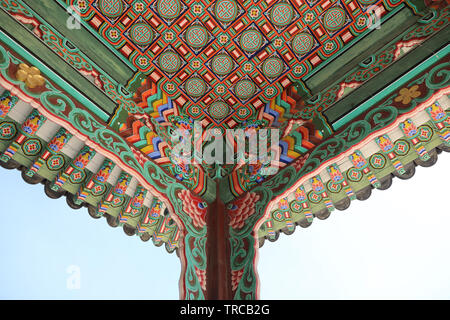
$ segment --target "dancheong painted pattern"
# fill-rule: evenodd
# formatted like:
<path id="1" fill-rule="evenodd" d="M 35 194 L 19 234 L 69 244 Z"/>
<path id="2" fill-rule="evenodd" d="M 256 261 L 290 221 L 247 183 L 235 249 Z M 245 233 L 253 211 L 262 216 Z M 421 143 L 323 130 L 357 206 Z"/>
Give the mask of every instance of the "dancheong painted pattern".
<path id="1" fill-rule="evenodd" d="M 51 198 L 64 197 L 72 209 L 86 207 L 93 218 L 105 217 L 111 227 L 122 226 L 125 233 L 177 252 L 181 262 L 180 297 L 184 299 L 254 299 L 259 297 L 259 282 L 256 268 L 258 249 L 266 240 L 275 241 L 281 233 L 292 234 L 297 226 L 307 227 L 318 219 L 326 219 L 334 210 L 346 210 L 354 199 L 366 200 L 374 189 L 385 190 L 391 185 L 393 176 L 406 180 L 413 176 L 417 165 L 427 167 L 435 163 L 440 152 L 450 152 L 449 46 L 445 32 L 450 20 L 448 0 L 116 0 L 0 0 L 0 14 L 3 20 L 0 29 L 0 167 L 20 169 L 23 180 L 31 184 L 43 183 L 45 194 Z M 278 142 L 271 141 L 270 151 L 277 154 L 276 171 L 261 159 L 233 164 L 188 162 L 174 151 L 180 140 L 173 139 L 175 130 L 181 130 L 183 137 L 193 135 L 192 145 L 218 154 L 221 150 L 211 150 L 206 130 L 196 136 L 195 121 L 219 136 L 226 129 L 259 130 L 259 142 L 279 134 Z M 66 19 L 81 16 L 80 29 L 67 30 Z M 372 28 L 374 9 L 384 28 Z M 236 150 L 238 142 L 231 138 L 231 150 Z"/>
<path id="2" fill-rule="evenodd" d="M 100 35 L 104 42 L 116 49 L 139 72 L 158 83 L 158 87 L 176 104 L 182 107 L 187 116 L 223 130 L 249 119 L 274 98 L 281 95 L 283 90 L 302 79 L 366 30 L 371 23 L 368 8 L 373 5 L 380 6 L 381 17 L 402 1 L 353 0 L 325 1 L 280 0 L 248 1 L 224 0 L 215 1 L 169 0 L 60 0 L 62 4 L 69 6 L 84 19 L 88 26 Z M 227 112 L 210 114 L 210 111 L 225 104 Z"/>

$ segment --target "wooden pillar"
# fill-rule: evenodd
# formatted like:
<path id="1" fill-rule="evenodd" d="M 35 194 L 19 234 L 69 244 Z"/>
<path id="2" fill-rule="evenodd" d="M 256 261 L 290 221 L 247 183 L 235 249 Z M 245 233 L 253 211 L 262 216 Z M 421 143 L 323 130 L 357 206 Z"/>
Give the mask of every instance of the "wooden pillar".
<path id="1" fill-rule="evenodd" d="M 230 252 L 228 225 L 225 206 L 220 197 L 219 189 L 217 191 L 215 201 L 209 205 L 206 221 L 207 227 L 207 242 L 206 246 L 207 258 L 206 276 L 207 282 L 206 299 L 223 300 L 227 300 L 232 299 L 231 292 Z"/>
<path id="2" fill-rule="evenodd" d="M 206 299 L 213 300 L 258 299 L 258 278 L 256 268 L 256 259 L 258 252 L 258 243 L 256 226 L 261 217 L 259 212 L 263 212 L 264 205 L 260 201 L 260 196 L 255 193 L 247 193 L 231 203 L 226 205 L 222 201 L 218 189 L 216 199 L 207 205 L 202 199 L 194 195 L 190 191 L 184 190 L 177 195 L 181 201 L 176 212 L 184 232 L 184 238 L 179 248 L 179 253 L 182 264 L 182 274 L 180 280 L 180 299 Z"/>

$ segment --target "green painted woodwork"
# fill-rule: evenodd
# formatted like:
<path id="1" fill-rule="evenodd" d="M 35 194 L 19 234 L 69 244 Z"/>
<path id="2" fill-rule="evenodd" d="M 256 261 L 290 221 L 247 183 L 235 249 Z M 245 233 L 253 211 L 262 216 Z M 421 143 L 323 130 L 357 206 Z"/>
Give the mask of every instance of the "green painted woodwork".
<path id="1" fill-rule="evenodd" d="M 19 24 L 2 10 L 0 10 L 0 18 L 2 22 L 1 28 L 5 33 L 14 38 L 14 42 L 18 43 L 21 47 L 25 48 L 29 51 L 39 54 L 39 60 L 41 64 L 46 66 L 49 72 L 45 72 L 42 67 L 37 66 L 48 77 L 54 80 L 64 89 L 73 88 L 78 92 L 78 96 L 74 91 L 73 95 L 78 97 L 81 103 L 84 99 L 90 109 L 103 120 L 106 121 L 116 108 L 116 104 L 111 100 L 93 84 L 62 60 L 59 56 L 49 49 L 24 27 Z M 20 50 L 16 45 L 15 50 Z M 87 100 L 91 100 L 90 104 Z"/>
<path id="2" fill-rule="evenodd" d="M 315 124 L 317 128 L 323 128 L 326 137 L 330 135 L 334 131 L 322 113 L 345 97 L 350 93 L 355 90 L 359 92 L 359 87 L 374 77 L 383 73 L 388 69 L 395 65 L 398 59 L 410 54 L 423 45 L 423 42 L 428 39 L 433 35 L 446 28 L 449 22 L 449 14 L 448 10 L 431 10 L 415 24 L 399 35 L 392 41 L 381 49 L 374 53 L 364 57 L 358 58 L 359 64 L 348 73 L 336 81 L 328 88 L 320 92 L 315 96 L 305 101 L 305 108 L 292 117 L 296 119 L 312 120 Z M 364 94 L 355 94 L 354 99 L 359 100 L 367 96 Z M 348 101 L 342 107 L 345 109 L 353 101 Z M 384 85 L 383 77 L 379 76 L 380 81 L 383 87 Z M 352 86 L 356 84 L 356 89 Z"/>
<path id="3" fill-rule="evenodd" d="M 429 142 L 423 143 L 426 149 L 429 153 L 438 146 L 442 145 L 442 141 L 435 129 L 431 120 L 422 125 L 427 125 L 433 129 L 433 135 Z M 385 167 L 381 169 L 376 169 L 371 166 L 370 168 L 375 175 L 380 180 L 396 172 L 395 169 L 391 162 L 387 160 Z M 418 155 L 411 145 L 408 153 L 404 155 L 397 155 L 398 159 L 402 162 L 403 165 L 407 165 L 417 159 L 418 159 Z M 369 181 L 363 177 L 360 181 L 356 182 L 347 179 L 347 181 L 355 193 L 370 185 Z M 335 203 L 347 197 L 343 189 L 342 189 L 337 193 L 333 193 L 327 190 L 329 196 L 332 200 Z M 286 227 L 286 222 L 284 221 L 280 222 L 273 219 L 273 230 L 278 231 Z M 269 230 L 263 225 L 258 232 L 258 238 L 269 238 Z M 293 222 L 298 221 L 305 218 L 303 211 L 300 213 L 291 212 Z M 323 204 L 317 205 L 311 205 L 312 212 L 316 212 L 325 207 Z M 346 178 L 346 172 L 342 172 Z"/>
<path id="4" fill-rule="evenodd" d="M 44 56 L 32 56 L 42 51 L 42 44 L 35 38 L 22 38 L 28 30 L 12 30 L 27 48 L 23 48 L 6 37 L 1 38 L 13 49 L 0 45 L 0 68 L 2 81 L 34 99 L 34 107 L 58 117 L 58 123 L 79 133 L 92 148 L 105 151 L 107 156 L 126 167 L 133 174 L 141 176 L 149 188 L 170 205 L 171 216 L 179 225 L 168 229 L 158 236 L 152 232 L 165 225 L 166 217 L 161 217 L 156 224 L 150 228 L 154 243 L 169 242 L 178 226 L 183 234 L 176 245 L 183 263 L 181 283 L 181 297 L 185 299 L 203 299 L 207 297 L 205 279 L 208 257 L 208 226 L 206 219 L 207 203 L 216 197 L 216 182 L 209 178 L 201 197 L 194 194 L 156 162 L 142 157 L 115 128 L 111 128 L 91 115 L 99 110 L 92 109 L 86 110 L 75 105 L 74 99 L 79 93 L 70 88 L 69 82 L 78 88 L 73 68 L 70 73 L 71 78 L 62 79 L 39 60 L 53 63 L 51 51 L 47 47 Z M 422 61 L 429 55 L 421 51 L 413 51 L 414 55 L 408 55 L 409 60 L 421 57 L 422 67 L 407 73 L 401 60 L 383 71 L 383 75 L 406 74 L 394 86 L 390 86 L 376 99 L 369 100 L 368 104 L 358 109 L 340 124 L 343 128 L 337 133 L 330 131 L 330 135 L 311 150 L 305 163 L 297 166 L 287 165 L 271 178 L 263 181 L 237 199 L 227 189 L 224 193 L 230 218 L 234 215 L 234 223 L 230 222 L 225 240 L 230 251 L 228 266 L 231 270 L 234 299 L 255 299 L 258 285 L 255 260 L 258 246 L 258 235 L 255 225 L 259 222 L 268 206 L 278 196 L 284 197 L 289 188 L 323 164 L 356 146 L 375 132 L 389 126 L 401 115 L 411 111 L 437 91 L 448 85 L 448 72 L 448 58 L 439 51 L 434 60 Z M 384 23 L 382 30 L 369 32 L 363 39 L 338 56 L 324 68 L 308 79 L 312 88 L 322 88 L 335 81 L 362 60 L 354 58 L 370 55 L 369 48 L 379 48 L 391 41 L 395 35 L 409 27 L 416 19 L 409 8 L 404 7 Z M 86 42 L 75 33 L 79 31 L 64 29 L 68 14 L 55 2 L 27 1 L 40 15 L 51 19 L 50 23 L 64 34 L 68 32 L 78 47 L 115 79 L 131 88 L 138 88 L 142 74 L 135 75 L 123 66 L 123 60 L 110 52 L 110 48 L 100 47 L 96 51 L 92 45 L 98 42 L 96 36 L 83 29 L 79 29 L 87 35 Z M 26 61 L 36 63 L 48 80 L 45 84 L 45 89 L 33 91 L 6 70 Z M 104 210 L 114 223 L 132 228 L 130 235 L 135 233 L 142 216 L 132 217 L 125 222 L 119 220 L 131 198 L 125 195 L 126 201 L 116 208 L 110 207 Z M 423 95 L 402 106 L 395 105 L 396 91 L 400 86 L 422 84 Z M 62 181 L 61 191 L 69 195 L 69 202 L 85 185 L 85 181 L 78 182 Z M 79 198 L 77 204 L 81 205 L 83 201 L 96 208 L 98 213 L 105 196 L 94 197 L 90 195 L 83 199 Z M 396 170 L 389 162 L 383 169 L 370 169 L 379 180 Z M 67 159 L 66 166 L 58 172 L 41 171 L 53 184 L 64 169 L 69 167 L 73 159 Z M 321 201 L 317 203 L 309 203 L 309 209 L 314 213 L 335 207 Z M 355 192 L 372 185 L 364 178 L 358 182 L 347 181 Z M 28 167 L 34 162 L 18 150 L 13 159 Z M 328 192 L 328 197 L 334 202 L 344 199 L 346 195 L 342 190 L 337 193 Z M 411 151 L 400 160 L 405 164 L 417 159 L 417 155 L 411 147 Z M 62 59 L 58 59 L 55 69 L 65 78 L 63 73 L 67 67 Z M 366 100 L 371 94 L 364 86 L 355 91 L 348 97 L 363 93 Z M 424 144 L 429 151 L 440 142 L 436 134 L 432 140 Z M 306 218 L 305 213 L 292 213 L 292 222 Z M 275 230 L 287 228 L 287 223 L 277 222 L 273 225 Z M 344 112 L 345 108 L 336 108 L 336 120 L 340 117 L 338 112 Z M 0 141 L 0 148 L 6 149 L 10 143 Z M 127 116 L 132 112 L 123 107 L 120 112 Z M 261 228 L 259 236 L 267 237 L 267 230 Z M 55 83 L 64 86 L 64 93 L 55 87 Z M 95 174 L 85 168 L 87 179 Z M 442 42 L 438 35 L 428 41 Z M 219 181 L 222 193 L 225 180 Z M 99 57 L 104 58 L 103 53 L 108 55 L 107 59 L 99 61 Z M 84 89 L 82 92 L 93 99 Z M 441 64 L 436 61 L 446 58 Z M 96 99 L 99 92 L 93 92 Z M 114 187 L 108 184 L 108 191 Z M 446 74 L 445 80 L 439 75 Z M 379 89 L 372 85 L 374 92 Z M 110 66 L 106 61 L 114 62 Z M 306 95 L 308 88 L 303 88 Z"/>
<path id="5" fill-rule="evenodd" d="M 33 64 L 41 70 L 45 76 L 46 75 L 53 80 L 70 95 L 77 98 L 89 110 L 98 115 L 99 115 L 96 105 L 87 99 L 58 76 L 46 66 L 15 42 L 6 35 L 0 32 L 0 38 L 4 40 L 9 46 L 13 48 L 22 55 L 27 57 L 29 64 Z M 117 89 L 121 95 L 120 86 L 116 88 L 109 78 L 101 75 L 100 78 L 103 82 L 107 93 L 112 95 L 116 99 L 121 102 L 122 111 L 137 113 L 142 112 L 130 98 L 128 92 L 126 96 L 119 96 Z M 214 200 L 215 196 L 215 182 L 209 177 L 205 175 L 206 185 L 202 193 L 202 196 L 206 202 L 210 202 Z M 100 115 L 100 120 L 101 118 L 104 122 L 106 119 Z M 110 128 L 112 129 L 117 131 L 117 128 Z"/>
<path id="6" fill-rule="evenodd" d="M 428 11 L 428 7 L 426 5 L 424 0 L 407 0 L 406 3 L 414 12 L 415 14 L 419 15 L 423 15 Z"/>
<path id="7" fill-rule="evenodd" d="M 126 59 L 121 56 L 113 54 L 115 51 L 105 46 L 103 42 L 98 39 L 84 27 L 82 22 L 80 29 L 75 29 L 71 30 L 67 28 L 67 21 L 70 16 L 66 9 L 61 6 L 55 1 L 47 1 L 26 0 L 25 3 L 33 9 L 36 13 L 42 17 L 62 34 L 68 38 L 71 42 L 83 52 L 87 54 L 92 60 L 104 70 L 114 79 L 120 83 L 125 85 L 130 78 L 132 78 L 136 70 Z"/>
<path id="8" fill-rule="evenodd" d="M 156 222 L 146 231 L 149 235 L 153 235 L 159 240 L 155 245 L 160 245 L 166 243 L 166 248 L 168 248 L 169 252 L 173 252 L 179 245 L 176 241 L 171 248 L 168 243 L 173 240 L 178 229 L 175 223 L 170 228 L 165 228 L 163 232 L 158 232 L 159 227 L 168 219 L 161 213 L 159 216 L 151 218 Z M 35 184 L 39 183 L 52 182 L 66 170 L 73 159 L 62 153 L 58 152 L 58 154 L 63 156 L 66 164 L 60 170 L 50 170 L 45 163 L 38 169 L 31 179 L 36 179 L 35 182 L 29 182 L 33 180 L 26 180 L 27 182 Z M 17 163 L 16 168 L 21 169 L 18 166 L 23 166 L 22 171 L 26 171 L 26 168 L 31 168 L 37 159 L 47 152 L 47 143 L 35 135 L 30 137 L 39 140 L 42 145 L 41 151 L 36 156 L 25 155 L 21 148 L 17 149 L 10 161 Z M 61 187 L 58 197 L 64 194 L 69 198 L 75 199 L 80 189 L 83 188 L 90 179 L 95 173 L 85 168 L 85 179 L 80 183 L 72 183 L 69 179 L 64 182 Z M 94 196 L 90 193 L 83 201 L 92 208 L 98 208 L 98 204 L 102 201 L 112 187 L 109 183 L 106 183 L 106 192 L 100 196 Z M 130 198 L 126 195 L 125 197 L 126 201 L 122 205 L 108 208 L 106 212 L 109 216 L 114 218 L 124 211 Z M 0 154 L 9 148 L 14 142 L 19 134 L 18 130 L 16 134 L 7 140 L 0 138 Z M 129 219 L 126 224 L 128 228 L 136 228 L 138 223 L 141 221 L 142 217 L 141 215 Z M 11 118 L 7 116 L 0 119 L 0 125 L 6 122 L 13 123 L 16 128 L 21 128 L 21 125 Z"/>
<path id="9" fill-rule="evenodd" d="M 381 19 L 381 25 L 380 29 L 366 30 L 362 39 L 352 40 L 354 44 L 350 46 L 345 46 L 345 51 L 329 59 L 306 76 L 303 80 L 308 88 L 312 91 L 312 95 L 324 89 L 341 78 L 352 69 L 357 66 L 361 59 L 361 57 L 365 57 L 373 53 L 381 48 L 407 29 L 417 21 L 418 17 L 413 14 L 411 9 L 405 6 L 401 6 L 388 13 L 386 16 Z M 396 33 L 391 31 L 396 29 Z"/>
<path id="10" fill-rule="evenodd" d="M 410 79 L 425 69 L 432 64 L 450 53 L 450 44 L 441 49 L 443 40 L 447 38 L 447 32 L 445 29 L 430 39 L 423 45 L 401 59 L 382 74 L 362 86 L 368 92 L 370 99 L 364 101 L 359 94 L 359 90 L 353 92 L 328 109 L 323 113 L 328 119 L 331 124 L 336 131 L 389 94 L 402 86 Z M 349 102 L 353 98 L 358 98 L 362 100 L 360 103 Z M 411 69 L 415 62 L 416 66 Z M 403 76 L 398 77 L 399 73 Z M 379 82 L 374 84 L 374 81 Z"/>
<path id="11" fill-rule="evenodd" d="M 437 91 L 443 88 L 447 88 L 449 84 L 448 69 L 448 56 L 437 53 L 435 63 L 427 66 L 420 74 L 410 75 L 409 82 L 404 83 L 403 87 L 409 88 L 416 85 L 420 90 L 420 95 L 410 99 L 407 103 L 393 102 L 400 95 L 394 91 L 379 104 L 372 104 L 370 109 L 353 121 L 331 138 L 325 141 L 313 150 L 302 166 L 298 169 L 293 166 L 286 167 L 281 170 L 272 178 L 261 183 L 239 199 L 234 201 L 230 205 L 242 208 L 244 206 L 250 207 L 240 210 L 247 212 L 252 209 L 252 214 L 246 218 L 244 227 L 237 229 L 230 228 L 230 237 L 234 240 L 230 243 L 232 252 L 231 263 L 232 270 L 240 271 L 243 276 L 238 281 L 234 297 L 240 299 L 255 298 L 257 282 L 256 267 L 254 263 L 255 251 L 257 238 L 253 234 L 253 228 L 259 220 L 263 218 L 266 210 L 277 197 L 287 197 L 287 190 L 307 174 L 312 172 L 325 162 L 338 156 L 360 143 L 370 135 L 393 124 L 398 117 L 412 111 L 421 103 L 428 100 Z M 259 201 L 250 203 L 240 204 L 240 200 L 245 198 L 250 193 L 259 196 Z M 362 179 L 360 182 L 362 187 L 370 185 L 368 179 Z M 418 158 L 417 152 L 410 152 L 413 160 Z M 324 208 L 323 204 L 318 208 Z"/>
<path id="12" fill-rule="evenodd" d="M 4 79 L 10 83 L 18 87 L 26 94 L 34 99 L 45 111 L 54 115 L 66 126 L 71 128 L 91 141 L 92 147 L 99 146 L 124 163 L 129 170 L 133 172 L 137 172 L 151 185 L 155 188 L 160 195 L 168 196 L 177 190 L 186 188 L 180 183 L 177 183 L 175 179 L 168 174 L 152 161 L 146 161 L 143 166 L 139 163 L 130 147 L 123 138 L 104 124 L 100 122 L 87 111 L 77 107 L 71 97 L 58 90 L 48 81 L 46 83 L 46 91 L 42 92 L 33 92 L 28 89 L 23 82 L 11 77 L 7 71 L 11 64 L 17 65 L 25 61 L 15 57 L 4 47 L 0 45 L 0 71 Z M 31 55 L 24 51 L 20 52 L 35 64 Z"/>

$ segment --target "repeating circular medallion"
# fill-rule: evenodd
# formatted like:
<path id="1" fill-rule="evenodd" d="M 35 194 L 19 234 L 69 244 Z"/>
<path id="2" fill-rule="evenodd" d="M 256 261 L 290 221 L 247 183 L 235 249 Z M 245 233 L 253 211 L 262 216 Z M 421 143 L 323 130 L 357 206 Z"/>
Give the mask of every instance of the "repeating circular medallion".
<path id="1" fill-rule="evenodd" d="M 181 4 L 179 0 L 158 0 L 157 5 L 157 11 L 160 16 L 165 19 L 172 20 L 176 18 L 180 15 L 181 8 Z"/>
<path id="2" fill-rule="evenodd" d="M 267 77 L 272 78 L 276 78 L 280 76 L 283 72 L 284 68 L 284 64 L 282 60 L 281 59 L 276 57 L 272 57 L 265 60 L 262 66 L 262 71 Z"/>
<path id="3" fill-rule="evenodd" d="M 331 8 L 325 13 L 323 17 L 323 21 L 325 28 L 326 28 L 331 31 L 335 31 L 341 28 L 345 23 L 346 14 L 344 9 L 339 7 L 335 7 Z"/>
<path id="4" fill-rule="evenodd" d="M 277 221 L 281 221 L 280 222 L 285 220 L 285 216 L 283 212 L 279 210 L 277 210 L 272 213 L 272 218 Z"/>
<path id="5" fill-rule="evenodd" d="M 261 33 L 259 31 L 255 30 L 251 29 L 253 30 L 247 30 L 243 32 L 240 38 L 239 42 L 242 49 L 247 52 L 254 52 L 260 49 L 262 45 L 263 41 L 263 37 Z"/>
<path id="6" fill-rule="evenodd" d="M 47 160 L 47 167 L 52 171 L 57 171 L 61 169 L 64 166 L 65 162 L 64 158 L 62 155 L 57 154 L 50 156 Z"/>
<path id="7" fill-rule="evenodd" d="M 106 189 L 106 186 L 98 184 L 93 187 L 91 191 L 94 196 L 99 196 L 105 193 Z"/>
<path id="8" fill-rule="evenodd" d="M 225 54 L 219 54 L 213 58 L 212 61 L 211 65 L 213 72 L 217 74 L 222 76 L 227 75 L 233 70 L 233 62 L 231 57 Z"/>
<path id="9" fill-rule="evenodd" d="M 131 27 L 130 32 L 130 36 L 133 41 L 137 44 L 142 46 L 146 46 L 150 44 L 153 40 L 154 36 L 154 32 L 153 31 L 149 25 L 145 23 L 137 23 Z"/>
<path id="10" fill-rule="evenodd" d="M 188 95 L 192 97 L 197 98 L 203 96 L 206 90 L 206 85 L 205 81 L 201 78 L 197 77 L 193 77 L 193 78 L 188 79 L 185 84 L 185 89 Z"/>
<path id="11" fill-rule="evenodd" d="M 409 151 L 410 147 L 409 148 L 409 144 L 406 140 L 400 139 L 396 141 L 394 145 L 394 151 L 396 155 L 402 156 L 406 155 Z"/>
<path id="12" fill-rule="evenodd" d="M 418 139 L 423 142 L 427 142 L 430 141 L 433 135 L 433 130 L 427 125 L 423 125 L 418 128 L 419 135 L 418 133 Z"/>
<path id="13" fill-rule="evenodd" d="M 16 135 L 17 131 L 15 124 L 11 122 L 4 122 L 0 124 L 0 140 L 9 140 L 13 138 Z"/>
<path id="14" fill-rule="evenodd" d="M 286 3 L 278 3 L 273 6 L 270 15 L 271 22 L 275 25 L 279 27 L 284 27 L 289 24 L 293 20 L 294 14 L 294 10 L 292 6 L 290 4 Z"/>
<path id="15" fill-rule="evenodd" d="M 75 169 L 69 177 L 69 181 L 73 184 L 77 184 L 81 183 L 85 179 L 86 175 L 84 171 L 83 170 L 79 170 Z"/>
<path id="16" fill-rule="evenodd" d="M 172 51 L 167 51 L 163 53 L 162 53 L 159 58 L 159 65 L 162 70 L 168 73 L 174 73 L 178 71 L 180 69 L 181 65 L 181 60 L 178 54 Z"/>
<path id="17" fill-rule="evenodd" d="M 208 42 L 209 38 L 206 28 L 200 25 L 193 25 L 189 27 L 188 28 L 185 35 L 186 37 L 186 41 L 188 45 L 194 48 L 201 48 L 205 46 Z"/>
<path id="18" fill-rule="evenodd" d="M 316 192 L 310 191 L 308 194 L 308 199 L 313 203 L 319 203 L 322 199 L 322 195 L 318 194 L 314 193 Z"/>
<path id="19" fill-rule="evenodd" d="M 123 4 L 121 0 L 100 0 L 98 3 L 99 8 L 102 13 L 107 16 L 111 18 L 116 18 L 120 16 L 123 12 Z"/>
<path id="20" fill-rule="evenodd" d="M 208 113 L 214 118 L 218 120 L 221 120 L 226 117 L 229 113 L 229 107 L 226 103 L 219 101 L 211 104 L 208 109 Z"/>
<path id="21" fill-rule="evenodd" d="M 246 80 L 241 80 L 236 83 L 235 88 L 235 93 L 237 97 L 243 100 L 246 100 L 250 98 L 254 95 L 256 91 L 256 87 L 254 83 L 252 81 L 245 79 Z"/>
<path id="22" fill-rule="evenodd" d="M 363 175 L 362 174 L 360 170 L 356 170 L 355 168 L 350 168 L 347 172 L 347 176 L 349 180 L 355 182 L 359 182 L 362 178 Z"/>
<path id="23" fill-rule="evenodd" d="M 229 23 L 235 20 L 237 16 L 238 12 L 238 7 L 235 1 L 233 0 L 218 0 L 214 8 L 214 14 L 216 18 L 220 21 L 225 23 Z"/>
<path id="24" fill-rule="evenodd" d="M 42 147 L 41 142 L 37 139 L 31 138 L 33 139 L 29 139 L 22 145 L 22 149 L 25 155 L 30 156 L 34 156 L 38 154 L 41 151 Z"/>
<path id="25" fill-rule="evenodd" d="M 332 182 L 334 181 L 330 180 L 327 184 L 327 188 L 330 192 L 334 193 L 338 193 L 340 192 L 342 188 L 342 184 L 336 184 Z"/>
<path id="26" fill-rule="evenodd" d="M 307 53 L 311 51 L 314 45 L 314 39 L 312 35 L 308 33 L 299 33 L 293 38 L 292 43 L 292 48 L 295 53 L 302 55 Z"/>
<path id="27" fill-rule="evenodd" d="M 383 155 L 379 153 L 375 153 L 370 157 L 369 161 L 372 167 L 376 169 L 381 169 L 385 167 L 386 163 L 386 159 Z"/>
<path id="28" fill-rule="evenodd" d="M 303 206 L 301 202 L 295 200 L 291 202 L 289 206 L 292 211 L 296 213 L 299 213 L 303 211 Z"/>

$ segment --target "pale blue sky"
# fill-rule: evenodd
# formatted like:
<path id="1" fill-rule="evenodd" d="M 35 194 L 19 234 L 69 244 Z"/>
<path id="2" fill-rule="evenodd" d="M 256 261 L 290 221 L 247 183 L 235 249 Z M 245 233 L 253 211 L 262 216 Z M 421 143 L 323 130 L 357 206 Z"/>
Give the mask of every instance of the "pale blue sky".
<path id="1" fill-rule="evenodd" d="M 325 221 L 316 220 L 308 229 L 298 228 L 292 236 L 281 235 L 276 243 L 266 242 L 260 253 L 259 271 L 261 280 L 261 299 L 450 299 L 450 261 L 448 257 L 450 250 L 450 213 L 448 206 L 448 181 L 450 181 L 449 154 L 441 154 L 437 164 L 430 168 L 417 168 L 416 176 L 406 181 L 395 179 L 392 187 L 386 191 L 375 191 L 366 202 L 354 201 L 348 210 L 335 212 Z M 150 242 L 145 243 L 136 237 L 127 237 L 120 228 L 110 228 L 104 219 L 93 220 L 85 209 L 73 210 L 66 205 L 65 199 L 51 200 L 44 195 L 42 185 L 31 186 L 25 183 L 17 170 L 10 171 L 0 168 L 0 218 L 0 299 L 178 299 L 179 261 L 175 254 L 170 255 L 161 247 L 156 247 Z M 68 277 L 67 268 L 72 265 L 79 266 L 81 274 L 80 289 L 68 290 L 66 283 Z"/>

